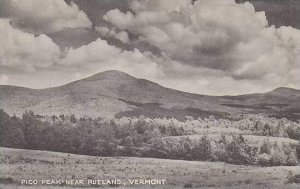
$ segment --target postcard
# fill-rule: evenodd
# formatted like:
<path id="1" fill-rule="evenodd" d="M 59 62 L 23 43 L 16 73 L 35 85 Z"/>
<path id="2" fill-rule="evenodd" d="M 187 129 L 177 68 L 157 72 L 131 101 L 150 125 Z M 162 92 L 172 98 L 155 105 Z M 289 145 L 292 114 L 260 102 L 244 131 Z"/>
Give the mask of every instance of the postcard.
<path id="1" fill-rule="evenodd" d="M 101 188 L 148 189 L 156 188 L 177 189 L 184 188 L 217 189 L 300 189 L 300 0 L 294 0 L 4 0 L 0 0 L 0 189 L 42 189 Z"/>

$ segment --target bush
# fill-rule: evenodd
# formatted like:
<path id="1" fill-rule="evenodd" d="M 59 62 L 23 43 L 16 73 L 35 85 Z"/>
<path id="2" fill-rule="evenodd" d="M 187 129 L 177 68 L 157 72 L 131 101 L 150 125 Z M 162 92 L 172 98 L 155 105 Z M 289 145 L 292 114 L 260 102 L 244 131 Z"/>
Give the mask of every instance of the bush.
<path id="1" fill-rule="evenodd" d="M 286 156 L 283 150 L 279 148 L 275 148 L 275 149 L 271 151 L 271 155 L 270 164 L 274 166 L 276 166 L 285 165 L 286 163 Z"/>
<path id="2" fill-rule="evenodd" d="M 263 154 L 270 154 L 271 152 L 271 148 L 272 148 L 271 144 L 269 140 L 264 140 L 264 141 L 260 148 L 260 153 Z"/>
<path id="3" fill-rule="evenodd" d="M 263 153 L 264 154 L 259 154 L 258 157 L 258 161 L 259 165 L 264 166 L 269 166 L 271 161 L 271 158 L 269 154 Z"/>
<path id="4" fill-rule="evenodd" d="M 226 146 L 226 162 L 234 164 L 253 164 L 253 154 L 251 154 L 252 150 L 251 147 L 246 144 L 242 135 L 237 136 L 233 135 L 232 138 L 232 142 L 228 143 Z"/>
<path id="5" fill-rule="evenodd" d="M 291 166 L 299 165 L 297 164 L 299 163 L 297 158 L 296 151 L 294 150 L 290 152 L 287 156 L 286 161 L 286 165 Z"/>
<path id="6" fill-rule="evenodd" d="M 193 151 L 193 155 L 196 160 L 199 160 L 206 161 L 210 159 L 212 150 L 211 149 L 211 145 L 210 141 L 206 135 L 204 135 L 198 142 L 196 146 Z"/>

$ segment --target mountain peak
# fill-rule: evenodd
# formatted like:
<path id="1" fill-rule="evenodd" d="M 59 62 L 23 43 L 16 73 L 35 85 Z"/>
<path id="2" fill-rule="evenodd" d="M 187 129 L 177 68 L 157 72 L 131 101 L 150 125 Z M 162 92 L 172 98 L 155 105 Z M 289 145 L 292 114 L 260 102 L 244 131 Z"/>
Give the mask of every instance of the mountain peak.
<path id="1" fill-rule="evenodd" d="M 104 79 L 109 80 L 124 80 L 133 79 L 135 78 L 126 73 L 116 70 L 109 70 L 107 71 L 101 72 L 97 74 L 91 76 L 83 80 L 87 81 L 102 80 Z"/>

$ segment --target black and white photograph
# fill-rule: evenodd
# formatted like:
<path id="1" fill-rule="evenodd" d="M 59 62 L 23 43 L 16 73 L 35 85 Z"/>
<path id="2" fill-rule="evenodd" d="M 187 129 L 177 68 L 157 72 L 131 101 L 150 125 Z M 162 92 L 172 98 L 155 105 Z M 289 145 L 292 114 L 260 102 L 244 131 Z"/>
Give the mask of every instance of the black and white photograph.
<path id="1" fill-rule="evenodd" d="M 180 189 L 184 188 L 207 189 L 300 189 L 300 0 L 0 0 L 0 189 L 71 189 L 75 188 L 108 189 L 112 188 L 129 189 Z"/>

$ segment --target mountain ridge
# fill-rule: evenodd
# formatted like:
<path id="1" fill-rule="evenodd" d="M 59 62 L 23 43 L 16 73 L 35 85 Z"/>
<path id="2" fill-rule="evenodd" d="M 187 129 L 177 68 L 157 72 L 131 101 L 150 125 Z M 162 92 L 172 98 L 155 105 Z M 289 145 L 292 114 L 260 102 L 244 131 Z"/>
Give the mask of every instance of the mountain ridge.
<path id="1" fill-rule="evenodd" d="M 164 87 L 154 82 L 143 79 L 139 79 L 121 71 L 113 70 L 98 73 L 98 74 L 57 87 L 42 89 L 34 89 L 4 85 L 0 85 L 0 109 L 5 109 L 8 113 L 20 115 L 27 110 L 31 110 L 41 115 L 74 114 L 78 116 L 103 117 L 111 117 L 133 116 L 137 117 L 141 115 L 152 117 L 174 117 L 179 119 L 183 119 L 187 116 L 200 117 L 205 117 L 211 115 L 222 117 L 232 114 L 247 113 L 265 113 L 271 116 L 284 116 L 290 119 L 300 119 L 300 90 L 283 87 L 278 88 L 266 93 L 261 93 L 230 96 L 213 96 L 188 93 Z"/>
<path id="2" fill-rule="evenodd" d="M 262 93 L 250 93 L 235 95 L 211 95 L 196 93 L 187 92 L 174 89 L 163 86 L 159 84 L 146 79 L 138 78 L 131 76 L 131 75 L 121 71 L 117 70 L 109 70 L 101 72 L 94 74 L 85 78 L 73 81 L 64 85 L 53 87 L 37 89 L 28 87 L 9 85 L 0 85 L 0 89 L 2 87 L 12 87 L 25 89 L 36 90 L 43 90 L 61 87 L 74 83 L 76 83 L 82 81 L 95 81 L 103 79 L 114 79 L 112 80 L 119 79 L 135 79 L 148 82 L 153 83 L 167 89 L 169 89 L 180 92 L 195 95 L 207 96 L 216 97 L 231 97 L 247 95 L 271 93 L 290 92 L 295 92 L 300 93 L 300 89 L 296 89 L 291 87 L 278 87 L 268 92 Z"/>

